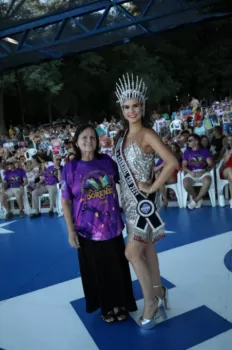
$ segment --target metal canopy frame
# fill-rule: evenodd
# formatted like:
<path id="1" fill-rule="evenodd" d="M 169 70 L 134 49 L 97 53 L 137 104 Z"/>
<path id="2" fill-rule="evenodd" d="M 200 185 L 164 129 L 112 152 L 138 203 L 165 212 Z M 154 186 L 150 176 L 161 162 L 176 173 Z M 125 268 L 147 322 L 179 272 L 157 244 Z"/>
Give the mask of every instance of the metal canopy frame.
<path id="1" fill-rule="evenodd" d="M 210 5 L 218 4 L 221 0 L 167 0 L 163 1 L 157 0 L 130 1 L 126 0 L 99 0 L 77 7 L 53 14 L 49 14 L 41 18 L 35 19 L 7 28 L 0 30 L 0 71 L 15 68 L 25 65 L 34 64 L 51 59 L 59 59 L 68 54 L 87 51 L 116 43 L 127 43 L 137 37 L 146 36 L 187 24 L 202 21 L 211 18 L 226 16 L 231 15 L 231 13 L 220 13 L 205 11 Z"/>

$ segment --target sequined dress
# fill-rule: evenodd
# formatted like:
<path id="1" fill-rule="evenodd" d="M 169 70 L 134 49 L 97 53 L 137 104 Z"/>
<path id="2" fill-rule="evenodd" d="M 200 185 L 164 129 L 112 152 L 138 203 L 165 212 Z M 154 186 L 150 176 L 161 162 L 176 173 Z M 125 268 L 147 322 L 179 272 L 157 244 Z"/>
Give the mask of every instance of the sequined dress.
<path id="1" fill-rule="evenodd" d="M 134 198 L 129 189 L 122 173 L 119 168 L 120 179 L 121 195 L 121 201 L 125 216 L 126 220 L 127 232 L 129 241 L 142 243 L 147 244 L 150 242 L 156 242 L 165 236 L 163 230 L 160 232 L 153 233 L 150 227 L 147 229 L 146 233 L 136 233 L 133 229 L 137 215 L 137 203 Z M 124 148 L 124 157 L 127 164 L 136 182 L 141 182 L 151 184 L 153 176 L 154 161 L 155 153 L 149 154 L 145 152 L 134 142 L 130 142 L 128 146 Z M 159 194 L 157 192 L 156 200 L 156 204 L 158 210 L 160 206 Z"/>

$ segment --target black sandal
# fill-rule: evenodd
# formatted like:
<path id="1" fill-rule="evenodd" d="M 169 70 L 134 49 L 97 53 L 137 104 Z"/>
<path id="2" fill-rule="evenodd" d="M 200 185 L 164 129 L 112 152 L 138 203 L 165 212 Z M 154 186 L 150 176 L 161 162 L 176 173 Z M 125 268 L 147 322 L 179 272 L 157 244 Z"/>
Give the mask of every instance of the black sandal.
<path id="1" fill-rule="evenodd" d="M 124 307 L 118 307 L 114 309 L 114 313 L 117 321 L 119 322 L 123 322 L 127 320 L 129 315 L 128 314 L 128 313 Z M 115 309 L 118 309 L 116 312 Z"/>
<path id="2" fill-rule="evenodd" d="M 115 314 L 113 310 L 110 311 L 104 315 L 102 315 L 102 318 L 105 323 L 110 324 L 114 323 L 116 321 Z"/>

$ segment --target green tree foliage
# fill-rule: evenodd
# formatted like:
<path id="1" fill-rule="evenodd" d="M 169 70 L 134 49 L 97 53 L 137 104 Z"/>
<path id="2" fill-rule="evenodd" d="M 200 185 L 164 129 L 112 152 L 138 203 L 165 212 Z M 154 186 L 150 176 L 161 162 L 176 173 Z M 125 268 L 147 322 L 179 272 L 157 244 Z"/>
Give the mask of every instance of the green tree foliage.
<path id="1" fill-rule="evenodd" d="M 52 104 L 53 98 L 59 94 L 63 87 L 62 77 L 61 73 L 60 68 L 62 64 L 60 61 L 53 61 L 48 63 L 44 63 L 38 66 L 32 66 L 25 68 L 19 70 L 19 74 L 24 85 L 28 91 L 33 91 L 34 93 L 39 92 L 44 96 L 48 109 L 49 121 L 52 122 Z"/>
<path id="2" fill-rule="evenodd" d="M 15 88 L 16 76 L 14 72 L 10 72 L 10 73 L 1 75 L 0 78 L 0 134 L 5 134 L 6 132 L 5 120 L 4 115 L 4 93 L 8 92 L 9 93 L 13 91 L 15 92 Z"/>
<path id="3" fill-rule="evenodd" d="M 188 101 L 188 95 L 193 94 L 200 98 L 205 97 L 210 99 L 223 97 L 232 93 L 232 51 L 231 47 L 232 31 L 232 22 L 230 18 L 224 20 L 201 23 L 189 26 L 157 35 L 147 39 L 141 39 L 136 42 L 112 48 L 67 57 L 62 60 L 24 68 L 4 76 L 0 81 L 1 93 L 16 93 L 21 96 L 22 111 L 25 115 L 28 122 L 43 115 L 46 122 L 46 117 L 58 116 L 79 115 L 97 120 L 102 112 L 115 114 L 115 105 L 116 99 L 114 94 L 115 82 L 119 76 L 126 72 L 133 72 L 139 75 L 143 75 L 149 87 L 149 99 L 148 110 L 153 109 L 155 105 L 170 103 L 178 94 L 180 102 Z M 18 20 L 25 13 L 27 17 L 34 16 L 72 6 L 82 5 L 85 0 L 49 0 L 41 2 L 34 0 L 27 1 L 11 0 L 11 7 L 8 6 L 8 15 L 12 17 L 15 13 L 16 6 L 21 6 L 17 16 Z M 220 3 L 220 9 L 226 11 L 230 9 L 231 1 L 223 0 Z M 137 9 L 131 5 L 125 9 L 136 15 Z M 3 11 L 0 5 L 0 17 Z M 97 18 L 92 18 L 94 23 Z"/>

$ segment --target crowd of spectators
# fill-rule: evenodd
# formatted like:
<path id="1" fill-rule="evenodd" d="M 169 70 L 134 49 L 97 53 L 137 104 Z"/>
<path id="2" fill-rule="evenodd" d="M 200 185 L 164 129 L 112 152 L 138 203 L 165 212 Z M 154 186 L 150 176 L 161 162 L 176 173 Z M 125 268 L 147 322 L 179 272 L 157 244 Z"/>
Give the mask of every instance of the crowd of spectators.
<path id="1" fill-rule="evenodd" d="M 232 198 L 232 101 L 228 100 L 221 102 L 217 101 L 210 106 L 205 103 L 204 99 L 200 102 L 194 96 L 188 106 L 181 106 L 179 110 L 170 114 L 166 113 L 162 114 L 155 110 L 150 117 L 150 125 L 160 136 L 165 144 L 172 149 L 178 159 L 179 167 L 168 180 L 167 184 L 176 183 L 178 171 L 183 170 L 185 174 L 183 184 L 191 199 L 188 205 L 189 209 L 196 209 L 201 207 L 202 199 L 206 196 L 212 180 L 211 172 L 219 163 L 221 167 L 220 174 L 221 178 L 228 180 L 231 198 Z M 23 196 L 28 195 L 31 209 L 31 218 L 35 218 L 41 215 L 39 203 L 39 197 L 46 193 L 49 199 L 49 215 L 53 217 L 56 204 L 56 197 L 61 177 L 62 168 L 65 163 L 75 158 L 75 137 L 76 125 L 70 120 L 64 120 L 56 123 L 44 125 L 36 128 L 31 126 L 21 128 L 10 125 L 7 135 L 0 135 L 0 180 L 1 184 L 0 201 L 1 207 L 4 212 L 4 218 L 9 220 L 13 215 L 9 201 L 13 196 L 17 203 L 21 217 L 25 216 Z M 120 129 L 124 127 L 123 122 L 113 116 L 110 120 L 104 119 L 101 124 L 95 123 L 94 125 L 100 140 L 101 152 L 113 156 L 114 138 Z M 157 157 L 154 166 L 156 176 L 158 176 L 163 165 L 163 160 Z M 161 189 L 164 207 L 168 205 L 169 199 L 165 187 Z M 201 184 L 198 194 L 194 185 L 197 183 Z M 232 199 L 229 205 L 232 209 Z"/>

